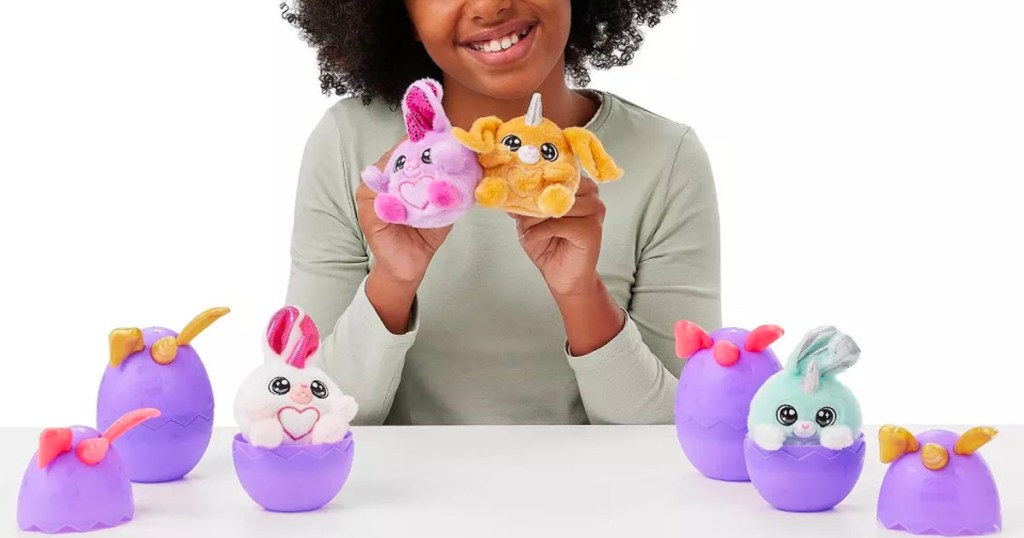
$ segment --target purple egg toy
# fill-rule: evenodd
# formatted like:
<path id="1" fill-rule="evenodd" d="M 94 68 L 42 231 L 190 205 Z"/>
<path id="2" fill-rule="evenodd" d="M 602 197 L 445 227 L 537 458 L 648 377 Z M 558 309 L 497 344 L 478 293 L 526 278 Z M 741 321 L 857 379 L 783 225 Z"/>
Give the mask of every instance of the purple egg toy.
<path id="1" fill-rule="evenodd" d="M 268 448 L 250 445 L 240 433 L 235 436 L 233 444 L 233 460 L 237 476 L 243 488 L 252 500 L 269 511 L 284 512 L 299 512 L 315 510 L 327 504 L 340 492 L 348 477 L 353 463 L 354 445 L 351 430 L 342 440 L 335 443 L 307 444 L 282 444 L 274 448 Z"/>
<path id="2" fill-rule="evenodd" d="M 751 331 L 738 328 L 722 328 L 709 335 L 694 323 L 683 320 L 675 324 L 676 353 L 679 358 L 689 359 L 680 376 L 675 403 L 675 418 L 678 440 L 685 455 L 698 471 L 710 478 L 727 481 L 749 481 L 744 459 L 744 447 L 750 403 L 755 393 L 768 378 L 782 369 L 781 363 L 769 347 L 784 331 L 776 325 L 762 325 Z"/>
<path id="3" fill-rule="evenodd" d="M 996 429 L 988 427 L 973 428 L 962 435 L 943 430 L 932 430 L 914 436 L 904 428 L 888 425 L 880 429 L 881 462 L 890 464 L 883 479 L 877 506 L 877 519 L 887 529 L 900 530 L 919 535 L 968 536 L 1000 532 L 1002 525 L 1000 499 L 994 478 L 984 459 L 976 451 L 998 434 Z"/>
<path id="4" fill-rule="evenodd" d="M 786 445 L 775 451 L 764 450 L 748 437 L 744 444 L 746 466 L 755 489 L 769 504 L 780 510 L 794 512 L 818 512 L 831 509 L 840 503 L 852 492 L 862 472 L 866 450 L 865 440 L 861 434 L 848 448 L 834 450 L 818 444 Z"/>
<path id="5" fill-rule="evenodd" d="M 92 428 L 81 426 L 45 429 L 40 435 L 39 446 L 24 475 L 19 492 L 17 511 L 17 523 L 22 530 L 47 533 L 84 532 L 116 526 L 130 521 L 134 513 L 134 503 L 131 483 L 125 471 L 122 459 L 112 444 L 117 439 L 143 421 L 160 416 L 157 409 L 136 409 L 121 417 L 102 433 Z"/>
<path id="6" fill-rule="evenodd" d="M 98 428 L 106 428 L 127 411 L 143 407 L 161 409 L 160 419 L 150 421 L 126 434 L 119 445 L 119 450 L 129 477 L 134 482 L 165 482 L 180 479 L 193 469 L 205 452 L 212 434 L 214 407 L 212 387 L 204 366 L 191 341 L 217 319 L 229 312 L 228 308 L 212 308 L 198 315 L 179 333 L 160 327 L 115 329 L 110 335 L 110 362 L 104 373 L 99 390 L 97 409 Z"/>

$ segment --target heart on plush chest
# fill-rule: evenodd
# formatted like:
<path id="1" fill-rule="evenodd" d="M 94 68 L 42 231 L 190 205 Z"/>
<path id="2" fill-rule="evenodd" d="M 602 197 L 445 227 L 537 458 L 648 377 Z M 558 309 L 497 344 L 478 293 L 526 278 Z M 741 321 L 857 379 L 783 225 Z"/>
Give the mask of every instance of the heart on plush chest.
<path id="1" fill-rule="evenodd" d="M 399 195 L 406 204 L 410 206 L 422 210 L 426 208 L 429 202 L 428 187 L 433 178 L 425 175 L 415 179 L 403 179 L 399 184 Z"/>
<path id="2" fill-rule="evenodd" d="M 536 193 L 540 187 L 543 179 L 543 173 L 541 169 L 536 169 L 528 170 L 515 166 L 508 169 L 506 176 L 506 181 L 511 191 L 521 197 L 527 197 Z"/>
<path id="3" fill-rule="evenodd" d="M 320 411 L 314 407 L 305 408 L 301 411 L 294 407 L 288 406 L 280 409 L 277 414 L 280 423 L 286 434 L 293 440 L 297 440 L 309 434 L 313 430 L 320 417 Z"/>

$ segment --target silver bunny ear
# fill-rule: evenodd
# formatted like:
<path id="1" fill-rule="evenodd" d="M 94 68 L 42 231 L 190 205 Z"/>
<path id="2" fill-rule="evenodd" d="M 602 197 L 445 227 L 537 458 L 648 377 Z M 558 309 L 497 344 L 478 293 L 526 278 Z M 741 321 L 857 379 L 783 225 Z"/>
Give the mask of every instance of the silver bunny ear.
<path id="1" fill-rule="evenodd" d="M 527 126 L 539 126 L 542 121 L 542 108 L 541 93 L 534 93 L 531 100 L 528 111 L 525 117 L 525 122 Z"/>
<path id="2" fill-rule="evenodd" d="M 803 373 L 807 368 L 809 363 L 813 362 L 826 353 L 831 339 L 838 331 L 834 326 L 825 326 L 816 328 L 808 332 L 803 338 L 800 343 L 790 356 L 786 368 L 792 371 Z"/>
<path id="3" fill-rule="evenodd" d="M 834 375 L 848 369 L 858 361 L 861 351 L 859 347 L 851 337 L 842 333 L 838 333 L 830 342 L 830 347 L 831 356 L 820 366 L 820 375 Z"/>
<path id="4" fill-rule="evenodd" d="M 816 362 L 811 362 L 805 371 L 802 380 L 802 391 L 806 394 L 812 394 L 818 391 L 820 378 Z"/>

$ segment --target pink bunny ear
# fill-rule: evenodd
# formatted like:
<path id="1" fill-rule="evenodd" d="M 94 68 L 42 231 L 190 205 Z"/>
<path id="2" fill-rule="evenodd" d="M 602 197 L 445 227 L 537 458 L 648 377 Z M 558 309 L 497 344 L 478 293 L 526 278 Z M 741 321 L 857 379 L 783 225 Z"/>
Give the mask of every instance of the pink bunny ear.
<path id="1" fill-rule="evenodd" d="M 402 106 L 408 137 L 413 142 L 418 142 L 423 139 L 427 132 L 444 132 L 451 129 L 450 123 L 441 106 L 443 91 L 439 83 L 431 79 L 421 79 L 412 84 L 407 90 L 402 100 Z"/>
<path id="2" fill-rule="evenodd" d="M 696 324 L 686 320 L 681 320 L 676 322 L 674 326 L 675 344 L 675 349 L 677 356 L 682 359 L 688 359 L 698 351 L 712 346 L 712 341 L 709 335 L 700 327 Z"/>
<path id="3" fill-rule="evenodd" d="M 39 446 L 37 454 L 37 465 L 41 469 L 46 467 L 61 454 L 68 452 L 71 448 L 73 437 L 71 430 L 67 428 L 49 428 L 42 431 L 39 440 Z"/>
<path id="4" fill-rule="evenodd" d="M 315 324 L 310 317 L 297 307 L 293 306 L 286 306 L 278 311 L 272 318 L 267 328 L 267 342 L 271 351 L 284 359 L 286 363 L 300 369 L 305 367 L 307 359 L 318 349 L 320 340 L 318 331 Z"/>

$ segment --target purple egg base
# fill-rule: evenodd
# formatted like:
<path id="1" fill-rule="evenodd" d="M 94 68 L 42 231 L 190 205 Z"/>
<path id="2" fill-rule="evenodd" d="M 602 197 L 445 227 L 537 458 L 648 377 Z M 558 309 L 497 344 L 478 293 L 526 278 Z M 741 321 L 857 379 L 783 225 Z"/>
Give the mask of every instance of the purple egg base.
<path id="1" fill-rule="evenodd" d="M 1002 526 L 1001 505 L 997 487 L 991 471 L 980 454 L 956 455 L 952 452 L 959 435 L 943 430 L 933 430 L 917 435 L 919 444 L 935 443 L 946 448 L 951 455 L 945 468 L 935 471 L 924 468 L 919 453 L 907 454 L 890 464 L 883 479 L 877 504 L 877 520 L 886 528 L 921 535 L 965 536 L 991 534 L 1000 531 Z"/>
<path id="2" fill-rule="evenodd" d="M 17 511 L 17 522 L 20 529 L 51 534 L 73 532 L 86 532 L 120 525 L 131 520 L 134 513 L 134 500 L 131 484 L 124 471 L 122 461 L 115 447 L 111 447 L 102 461 L 92 466 L 83 465 L 72 451 L 61 455 L 43 469 L 38 468 L 36 455 L 31 459 L 23 477 L 19 491 Z M 98 437 L 98 432 L 90 428 L 74 427 L 73 432 L 75 445 L 83 439 Z"/>
<path id="3" fill-rule="evenodd" d="M 212 434 L 212 409 L 205 415 L 197 415 L 189 417 L 161 417 L 141 424 L 128 432 L 117 441 L 129 477 L 134 483 L 158 483 L 174 481 L 182 478 L 194 468 L 202 458 L 209 444 Z"/>
<path id="4" fill-rule="evenodd" d="M 233 444 L 233 460 L 237 476 L 243 488 L 253 501 L 269 511 L 282 512 L 304 512 L 318 509 L 330 502 L 340 491 L 345 483 L 351 470 L 354 452 L 354 444 L 351 431 L 338 443 L 306 445 L 284 445 L 271 449 L 253 446 L 246 441 L 240 433 L 235 436 Z"/>
<path id="5" fill-rule="evenodd" d="M 738 429 L 722 421 L 706 427 L 691 417 L 681 417 L 677 415 L 676 426 L 678 440 L 683 451 L 687 458 L 698 471 L 709 478 L 725 481 L 745 482 L 750 480 L 744 459 L 743 443 L 748 430 L 744 427 Z"/>
<path id="6" fill-rule="evenodd" d="M 744 450 L 748 473 L 756 490 L 768 503 L 780 510 L 794 512 L 818 512 L 828 510 L 842 502 L 854 488 L 863 468 L 866 449 L 862 434 L 851 447 L 837 451 L 817 445 L 787 445 L 774 452 L 764 450 L 748 437 L 744 442 Z"/>

